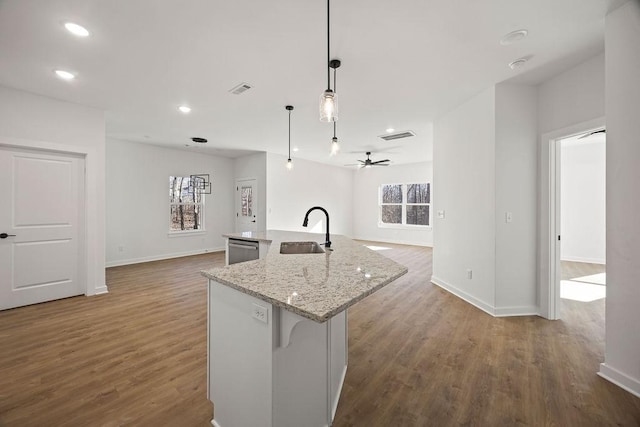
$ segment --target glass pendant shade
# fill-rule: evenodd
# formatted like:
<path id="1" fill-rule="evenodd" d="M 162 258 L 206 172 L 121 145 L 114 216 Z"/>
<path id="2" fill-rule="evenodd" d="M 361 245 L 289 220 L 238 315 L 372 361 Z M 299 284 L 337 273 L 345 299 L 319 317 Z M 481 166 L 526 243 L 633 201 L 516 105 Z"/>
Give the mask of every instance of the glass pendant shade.
<path id="1" fill-rule="evenodd" d="M 331 155 L 334 156 L 339 152 L 340 147 L 339 145 L 338 140 L 335 136 L 333 139 L 332 137 L 331 148 Z"/>
<path id="2" fill-rule="evenodd" d="M 319 108 L 320 112 L 320 120 L 324 122 L 333 122 L 338 120 L 338 101 L 337 94 L 328 88 L 326 91 L 324 91 L 320 98 L 320 104 Z"/>
<path id="3" fill-rule="evenodd" d="M 287 162 L 286 166 L 287 170 L 291 170 L 293 168 L 293 164 L 291 159 L 290 157 L 287 161 Z"/>

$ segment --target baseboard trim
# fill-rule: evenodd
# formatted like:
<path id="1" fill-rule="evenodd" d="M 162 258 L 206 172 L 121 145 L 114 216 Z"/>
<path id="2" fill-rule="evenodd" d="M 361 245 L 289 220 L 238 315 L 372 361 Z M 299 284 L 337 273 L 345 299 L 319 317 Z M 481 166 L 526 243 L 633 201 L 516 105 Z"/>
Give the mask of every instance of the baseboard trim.
<path id="1" fill-rule="evenodd" d="M 568 256 L 570 257 L 561 257 L 561 261 L 577 262 L 584 263 L 598 264 L 602 265 L 606 265 L 606 260 L 604 259 L 588 258 L 578 257 L 574 257 Z"/>
<path id="2" fill-rule="evenodd" d="M 533 315 L 540 316 L 540 312 L 538 307 L 534 306 L 517 306 L 513 307 L 505 307 L 495 308 L 495 317 L 504 317 L 527 316 L 531 316 Z"/>
<path id="3" fill-rule="evenodd" d="M 387 239 L 381 240 L 378 238 L 373 239 L 364 237 L 351 237 L 352 240 L 359 240 L 371 242 L 385 243 L 396 244 L 416 246 L 425 247 L 434 247 L 431 245 L 423 242 L 407 241 L 403 240 Z"/>
<path id="4" fill-rule="evenodd" d="M 104 294 L 108 293 L 108 289 L 106 285 L 104 285 L 95 289 L 95 292 L 91 295 L 97 295 Z"/>
<path id="5" fill-rule="evenodd" d="M 459 289 L 443 280 L 436 277 L 437 276 L 431 276 L 431 283 L 436 285 L 451 293 L 467 302 L 483 311 L 492 316 L 495 316 L 495 308 L 488 304 Z"/>
<path id="6" fill-rule="evenodd" d="M 639 398 L 640 398 L 640 381 L 625 374 L 613 368 L 605 363 L 601 363 L 598 375 L 608 381 L 618 386 Z"/>
<path id="7" fill-rule="evenodd" d="M 190 251 L 175 253 L 137 258 L 121 260 L 107 261 L 105 266 L 108 268 L 112 267 L 135 264 L 154 261 L 177 258 L 208 253 L 225 251 L 224 247 L 221 248 L 201 249 Z"/>

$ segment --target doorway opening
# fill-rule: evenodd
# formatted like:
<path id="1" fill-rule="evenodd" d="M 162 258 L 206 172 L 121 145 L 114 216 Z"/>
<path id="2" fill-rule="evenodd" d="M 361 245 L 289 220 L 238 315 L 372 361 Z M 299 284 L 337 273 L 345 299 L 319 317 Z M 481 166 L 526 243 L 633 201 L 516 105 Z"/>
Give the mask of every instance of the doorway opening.
<path id="1" fill-rule="evenodd" d="M 574 127 L 571 132 L 557 133 L 555 137 L 547 139 L 549 145 L 548 230 L 544 230 L 548 244 L 548 289 L 541 288 L 541 303 L 544 303 L 545 293 L 548 298 L 546 317 L 550 319 L 559 319 L 562 315 L 562 306 L 566 304 L 587 303 L 602 300 L 606 297 L 605 213 L 606 209 L 605 194 L 605 155 L 606 133 L 603 123 L 596 127 L 592 123 L 587 127 Z"/>
<path id="2" fill-rule="evenodd" d="M 606 224 L 605 220 L 606 206 L 605 177 L 606 163 L 606 132 L 603 128 L 560 140 L 560 226 L 561 230 L 560 253 L 560 317 L 562 312 L 562 306 L 570 300 L 585 303 L 601 300 L 606 297 Z"/>

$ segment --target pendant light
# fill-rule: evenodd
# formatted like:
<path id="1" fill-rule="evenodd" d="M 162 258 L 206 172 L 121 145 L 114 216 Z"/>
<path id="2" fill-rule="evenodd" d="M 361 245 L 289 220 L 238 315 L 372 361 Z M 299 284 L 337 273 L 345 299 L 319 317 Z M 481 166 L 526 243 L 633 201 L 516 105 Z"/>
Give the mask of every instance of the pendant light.
<path id="1" fill-rule="evenodd" d="M 332 140 L 331 145 L 331 153 L 330 151 L 331 156 L 335 156 L 339 151 L 340 147 L 336 135 L 336 124 L 334 121 L 334 131 Z"/>
<path id="2" fill-rule="evenodd" d="M 330 155 L 335 156 L 338 152 L 340 148 L 336 134 L 336 121 L 333 121 L 333 136 L 331 144 L 331 150 Z M 335 94 L 337 82 L 336 73 L 337 68 L 341 66 L 341 61 L 336 59 L 330 61 L 329 65 L 334 71 L 334 75 L 333 88 Z"/>
<path id="3" fill-rule="evenodd" d="M 288 159 L 286 164 L 286 168 L 290 171 L 293 167 L 293 165 L 291 157 L 291 112 L 294 108 L 293 106 L 289 105 L 288 104 L 285 108 L 289 113 L 289 120 L 288 141 L 288 155 L 289 153 Z"/>
<path id="4" fill-rule="evenodd" d="M 338 120 L 338 100 L 336 92 L 331 90 L 330 81 L 330 6 L 330 0 L 327 0 L 327 89 L 320 95 L 320 120 L 326 122 L 334 122 Z"/>

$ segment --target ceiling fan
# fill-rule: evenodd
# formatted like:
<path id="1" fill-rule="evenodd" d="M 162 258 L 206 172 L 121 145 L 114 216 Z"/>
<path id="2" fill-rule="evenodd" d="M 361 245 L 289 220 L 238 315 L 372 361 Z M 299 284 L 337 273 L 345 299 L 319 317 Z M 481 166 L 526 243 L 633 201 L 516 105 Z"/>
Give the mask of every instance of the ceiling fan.
<path id="1" fill-rule="evenodd" d="M 369 151 L 364 154 L 368 155 L 366 160 L 358 160 L 359 164 L 353 164 L 353 165 L 357 165 L 361 167 L 368 168 L 374 166 L 388 166 L 389 164 L 385 162 L 390 162 L 390 160 L 388 159 L 377 161 L 375 161 L 375 162 L 370 159 L 370 155 L 373 154 Z M 347 166 L 351 166 L 352 165 L 347 165 Z"/>
<path id="2" fill-rule="evenodd" d="M 606 134 L 606 129 L 600 129 L 602 130 L 598 130 L 591 132 L 589 132 L 577 138 L 580 139 L 587 138 L 593 135 L 604 133 Z"/>

